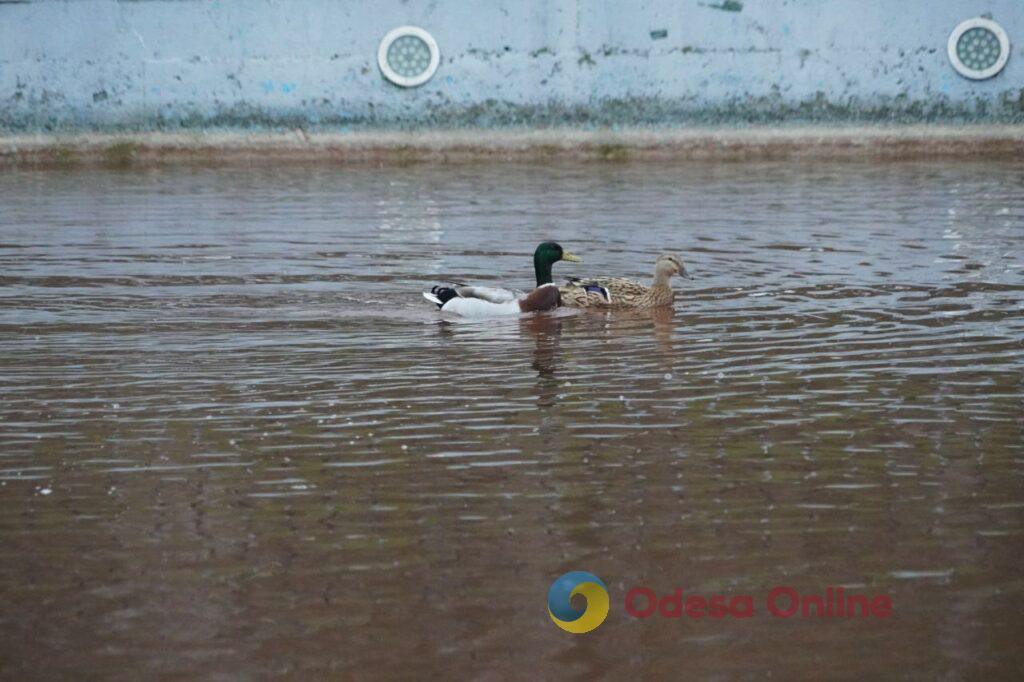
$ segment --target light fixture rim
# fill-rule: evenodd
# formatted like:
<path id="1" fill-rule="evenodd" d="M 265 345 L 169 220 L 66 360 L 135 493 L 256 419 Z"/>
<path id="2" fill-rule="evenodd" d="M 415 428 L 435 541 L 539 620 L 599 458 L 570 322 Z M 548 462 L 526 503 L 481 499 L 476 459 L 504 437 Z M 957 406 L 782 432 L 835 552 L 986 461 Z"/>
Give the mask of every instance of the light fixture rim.
<path id="1" fill-rule="evenodd" d="M 440 55 L 437 43 L 433 36 L 423 28 L 411 25 L 405 25 L 394 28 L 383 37 L 379 45 L 377 57 L 380 70 L 389 81 L 401 87 L 416 87 L 430 80 L 436 72 L 440 62 Z M 403 36 L 413 36 L 425 41 L 430 53 L 430 63 L 425 71 L 413 77 L 402 76 L 392 69 L 387 60 L 387 52 L 393 42 Z"/>
<path id="2" fill-rule="evenodd" d="M 962 22 L 955 27 L 947 42 L 947 51 L 948 57 L 953 67 L 960 75 L 973 80 L 982 80 L 990 78 L 999 73 L 1005 66 L 1010 56 L 1010 45 L 1008 36 L 1003 27 L 993 20 L 980 17 L 976 17 Z M 957 52 L 957 46 L 962 35 L 971 29 L 980 27 L 988 30 L 996 36 L 1000 46 L 1000 53 L 995 63 L 986 69 L 980 71 L 972 69 L 961 61 Z"/>

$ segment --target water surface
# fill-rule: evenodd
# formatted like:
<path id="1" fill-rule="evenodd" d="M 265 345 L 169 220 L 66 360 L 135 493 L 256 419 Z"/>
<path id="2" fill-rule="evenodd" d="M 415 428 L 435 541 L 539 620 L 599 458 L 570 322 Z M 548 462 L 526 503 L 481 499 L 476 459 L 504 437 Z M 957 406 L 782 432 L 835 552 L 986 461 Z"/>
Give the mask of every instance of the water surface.
<path id="1" fill-rule="evenodd" d="M 1024 164 L 665 164 L 503 165 L 0 173 L 0 673 L 6 676 L 265 678 L 273 675 L 586 679 L 596 676 L 736 678 L 884 675 L 973 677 L 1022 673 L 1024 470 Z M 660 251 L 679 251 L 696 279 L 682 283 L 674 312 L 550 315 L 469 323 L 442 319 L 418 292 L 446 280 L 530 286 L 534 245 L 553 237 L 586 262 L 556 264 L 556 275 L 612 273 L 647 278 Z M 639 584 L 666 593 L 764 595 L 777 584 L 819 594 L 828 586 L 893 597 L 893 615 L 885 620 L 772 619 L 762 609 L 749 620 L 630 618 L 622 607 L 626 591 Z M 551 580 L 569 570 L 591 570 L 608 584 L 613 609 L 604 626 L 586 636 L 563 634 L 547 618 L 545 599 Z"/>

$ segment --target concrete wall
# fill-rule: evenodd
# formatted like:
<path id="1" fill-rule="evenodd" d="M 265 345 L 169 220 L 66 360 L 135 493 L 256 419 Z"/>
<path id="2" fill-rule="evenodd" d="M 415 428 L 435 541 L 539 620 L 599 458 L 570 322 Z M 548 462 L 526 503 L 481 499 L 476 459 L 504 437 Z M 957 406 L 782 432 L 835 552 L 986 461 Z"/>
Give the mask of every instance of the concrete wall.
<path id="1" fill-rule="evenodd" d="M 315 126 L 378 127 L 492 125 L 721 123 L 792 120 L 837 121 L 1024 121 L 1024 2 L 1020 0 L 629 0 L 241 0 L 25 0 L 0 2 L 0 128 L 8 130 Z M 947 63 L 946 40 L 958 21 L 989 14 L 1010 34 L 1012 55 L 1002 74 L 984 82 L 965 80 Z M 377 43 L 390 28 L 409 23 L 424 27 L 435 35 L 443 57 L 431 82 L 409 91 L 383 80 L 376 63 Z"/>

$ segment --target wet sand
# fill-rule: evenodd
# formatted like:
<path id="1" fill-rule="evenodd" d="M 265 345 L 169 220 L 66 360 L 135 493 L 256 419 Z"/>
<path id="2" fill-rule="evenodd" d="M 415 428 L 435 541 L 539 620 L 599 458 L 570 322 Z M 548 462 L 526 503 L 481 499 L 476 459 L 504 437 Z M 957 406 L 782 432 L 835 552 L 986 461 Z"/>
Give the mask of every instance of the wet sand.
<path id="1" fill-rule="evenodd" d="M 0 177 L 0 675 L 8 677 L 261 679 L 281 674 L 359 678 L 563 679 L 690 676 L 703 679 L 903 676 L 919 679 L 1017 676 L 1022 672 L 1024 471 L 1024 165 L 1019 162 L 936 163 L 508 164 L 6 172 Z M 659 251 L 678 250 L 696 279 L 682 283 L 674 312 L 601 314 L 572 312 L 481 322 L 444 320 L 419 297 L 422 289 L 450 279 L 530 286 L 532 248 L 553 237 L 586 261 L 556 264 L 556 276 L 607 272 L 647 278 Z M 639 584 L 667 593 L 763 595 L 779 584 L 818 594 L 830 586 L 893 598 L 887 619 L 770 618 L 762 608 L 750 619 L 632 619 L 623 607 L 626 592 Z M 592 634 L 573 636 L 552 625 L 544 602 L 551 581 L 570 569 L 592 571 L 608 584 L 612 613 Z"/>

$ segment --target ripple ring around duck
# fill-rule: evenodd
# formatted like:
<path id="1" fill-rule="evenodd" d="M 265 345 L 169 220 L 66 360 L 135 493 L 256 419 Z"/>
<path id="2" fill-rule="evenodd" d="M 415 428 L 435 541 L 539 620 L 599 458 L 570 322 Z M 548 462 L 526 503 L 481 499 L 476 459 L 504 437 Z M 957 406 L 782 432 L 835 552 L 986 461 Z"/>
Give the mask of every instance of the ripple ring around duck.
<path id="1" fill-rule="evenodd" d="M 573 571 L 565 574 L 554 581 L 548 592 L 548 607 L 549 615 L 557 626 L 571 633 L 580 634 L 593 630 L 603 623 L 609 612 L 609 595 L 606 585 L 596 576 L 586 571 Z M 587 601 L 585 610 L 574 609 L 570 600 L 577 594 L 583 595 Z"/>

